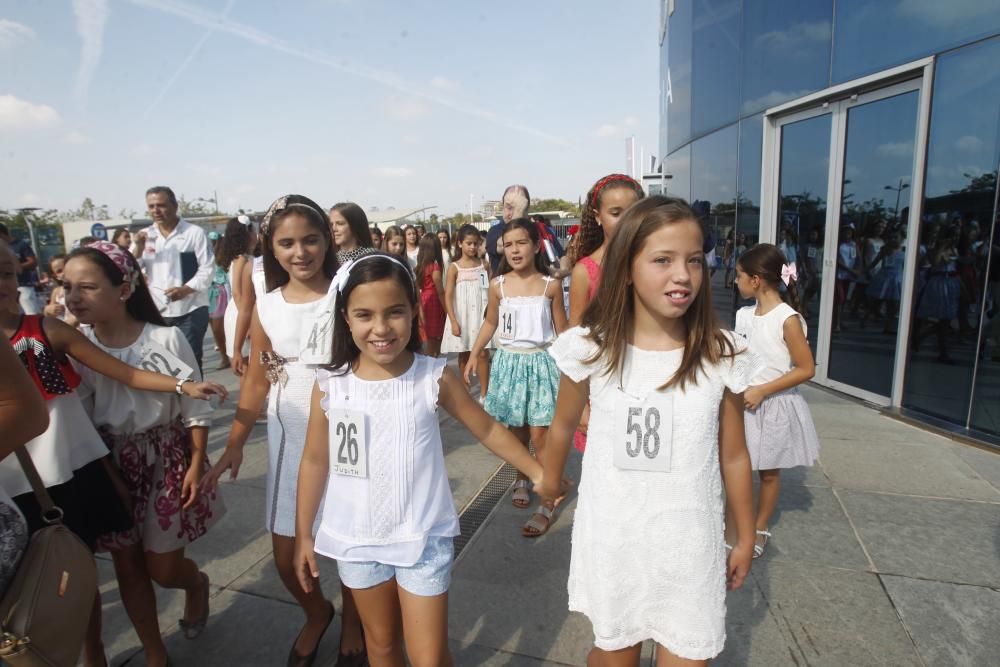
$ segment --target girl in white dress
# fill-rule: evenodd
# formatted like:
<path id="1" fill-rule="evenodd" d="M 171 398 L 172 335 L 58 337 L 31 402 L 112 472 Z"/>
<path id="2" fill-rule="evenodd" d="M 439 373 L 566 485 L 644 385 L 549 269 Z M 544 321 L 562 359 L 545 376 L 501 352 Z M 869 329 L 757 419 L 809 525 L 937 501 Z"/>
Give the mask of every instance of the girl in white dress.
<path id="1" fill-rule="evenodd" d="M 302 195 L 286 195 L 273 203 L 261 224 L 265 293 L 257 295 L 250 330 L 253 359 L 241 384 L 239 404 L 223 455 L 205 480 L 206 488 L 214 488 L 219 477 L 228 469 L 232 480 L 237 477 L 243 456 L 243 447 L 267 398 L 268 460 L 265 517 L 267 530 L 272 534 L 273 555 L 281 580 L 305 612 L 307 622 L 290 649 L 288 665 L 312 664 L 322 637 L 334 616 L 333 606 L 316 586 L 307 593 L 298 585 L 293 568 L 297 475 L 305 440 L 315 369 L 307 362 L 311 335 L 310 326 L 323 308 L 337 264 L 332 242 L 331 226 L 325 211 Z M 354 632 L 360 642 L 360 626 Z M 351 622 L 345 612 L 345 624 Z"/>
<path id="2" fill-rule="evenodd" d="M 704 233 L 695 212 L 682 200 L 653 195 L 636 203 L 623 216 L 606 252 L 598 298 L 585 310 L 581 326 L 565 331 L 548 350 L 562 373 L 556 410 L 544 456 L 543 498 L 552 498 L 588 397 L 596 408 L 591 415 L 573 528 L 569 583 L 569 609 L 584 613 L 592 622 L 595 642 L 588 665 L 638 665 L 643 640 L 657 642 L 657 665 L 676 664 L 679 658 L 703 663 L 721 652 L 725 638 L 725 590 L 741 586 L 751 567 L 753 540 L 750 460 L 743 437 L 743 398 L 755 361 L 731 335 L 720 330 L 715 322 L 703 245 Z M 724 539 L 723 488 L 736 524 L 737 539 L 728 555 Z"/>
<path id="3" fill-rule="evenodd" d="M 457 234 L 457 245 L 462 255 L 448 267 L 445 282 L 445 306 L 447 317 L 441 349 L 443 353 L 458 353 L 458 368 L 463 371 L 470 357 L 470 351 L 477 338 L 484 319 L 488 302 L 489 279 L 488 264 L 479 254 L 482 238 L 479 230 L 471 224 L 461 226 Z M 484 401 L 488 388 L 488 379 L 490 368 L 489 353 L 484 350 L 478 357 L 477 372 L 480 379 L 480 402 Z M 486 348 L 493 348 L 491 341 Z"/>
<path id="4" fill-rule="evenodd" d="M 230 295 L 224 315 L 224 325 L 226 352 L 233 366 L 237 366 L 236 356 L 240 357 L 238 374 L 242 373 L 245 366 L 245 358 L 249 352 L 245 331 L 238 352 L 234 344 L 239 317 L 240 303 L 244 300 L 242 279 L 244 267 L 253 260 L 252 253 L 256 240 L 250 218 L 245 215 L 240 215 L 227 222 L 220 249 L 216 256 L 216 262 L 230 274 Z"/>
<path id="5" fill-rule="evenodd" d="M 488 416 L 469 395 L 458 376 L 447 369 L 445 359 L 419 355 L 417 289 L 404 259 L 374 253 L 343 266 L 333 281 L 338 301 L 330 314 L 335 328 L 330 369 L 317 370 L 305 449 L 299 473 L 295 569 L 303 589 L 314 592 L 318 584 L 317 553 L 337 560 L 340 580 L 351 588 L 363 622 L 370 665 L 403 667 L 403 642 L 412 665 L 451 666 L 447 633 L 447 605 L 453 554 L 453 539 L 460 531 L 445 466 L 437 412 L 439 405 L 469 429 L 476 440 L 540 484 L 541 467 L 510 433 Z M 314 539 L 314 521 L 325 494 L 322 518 Z"/>
<path id="6" fill-rule="evenodd" d="M 753 469 L 759 471 L 760 487 L 756 518 L 755 558 L 762 555 L 770 536 L 769 523 L 780 497 L 780 469 L 812 465 L 819 454 L 819 441 L 807 404 L 796 388 L 813 377 L 815 365 L 807 340 L 807 324 L 800 311 L 795 265 L 788 261 L 778 248 L 770 244 L 757 244 L 738 259 L 735 283 L 743 299 L 756 299 L 756 304 L 741 308 L 736 315 L 736 333 L 745 338 L 751 350 L 762 362 L 762 368 L 751 380 L 752 386 L 744 392 L 746 441 Z M 784 283 L 787 304 L 778 289 Z"/>
<path id="7" fill-rule="evenodd" d="M 200 492 L 200 479 L 210 468 L 206 450 L 213 409 L 208 403 L 170 393 L 162 393 L 131 387 L 84 365 L 77 366 L 82 380 L 79 391 L 90 417 L 112 455 L 127 498 L 133 526 L 100 536 L 96 549 L 112 555 L 122 601 L 145 650 L 147 665 L 160 665 L 167 661 L 157 616 L 156 597 L 152 584 L 186 591 L 185 615 L 179 623 L 186 638 L 193 639 L 203 631 L 208 615 L 209 579 L 186 554 L 186 546 L 204 535 L 226 512 L 220 497 Z M 176 327 L 166 327 L 140 275 L 139 266 L 130 253 L 114 244 L 99 242 L 70 253 L 64 275 L 68 306 L 84 325 L 85 336 L 102 351 L 134 369 L 155 369 L 181 379 L 200 380 L 196 359 L 186 339 Z"/>

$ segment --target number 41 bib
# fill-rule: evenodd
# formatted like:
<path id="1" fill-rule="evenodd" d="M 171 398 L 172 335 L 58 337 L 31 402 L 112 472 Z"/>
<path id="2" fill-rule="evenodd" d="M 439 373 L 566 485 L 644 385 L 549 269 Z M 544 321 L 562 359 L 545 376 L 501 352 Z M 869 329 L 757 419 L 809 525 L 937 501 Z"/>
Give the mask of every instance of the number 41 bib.
<path id="1" fill-rule="evenodd" d="M 671 468 L 673 400 L 672 395 L 654 391 L 642 400 L 619 392 L 614 404 L 614 422 L 615 426 L 613 458 L 614 465 L 619 469 L 649 472 L 669 472 Z"/>
<path id="2" fill-rule="evenodd" d="M 359 411 L 336 408 L 329 413 L 329 464 L 331 472 L 342 475 L 364 479 L 368 477 L 367 461 L 368 457 L 368 448 L 365 413 Z"/>

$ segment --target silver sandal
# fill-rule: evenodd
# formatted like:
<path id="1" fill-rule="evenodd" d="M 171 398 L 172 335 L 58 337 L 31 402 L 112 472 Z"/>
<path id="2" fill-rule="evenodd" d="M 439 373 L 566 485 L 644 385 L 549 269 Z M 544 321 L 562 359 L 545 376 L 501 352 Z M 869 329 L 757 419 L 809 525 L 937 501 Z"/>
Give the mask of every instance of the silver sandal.
<path id="1" fill-rule="evenodd" d="M 531 538 L 539 537 L 547 533 L 554 521 L 554 507 L 547 507 L 543 502 L 536 510 L 531 518 L 526 522 L 522 528 L 522 536 Z M 544 525 L 536 516 L 542 516 L 545 520 Z"/>
<path id="2" fill-rule="evenodd" d="M 757 530 L 756 532 L 757 538 L 753 547 L 753 559 L 757 559 L 764 553 L 767 542 L 771 535 L 770 531 L 766 531 Z M 763 541 L 758 540 L 763 536 Z"/>
<path id="3" fill-rule="evenodd" d="M 527 508 L 530 504 L 531 499 L 530 494 L 530 482 L 526 479 L 519 479 L 514 484 L 511 498 L 511 502 L 514 507 L 521 509 Z"/>

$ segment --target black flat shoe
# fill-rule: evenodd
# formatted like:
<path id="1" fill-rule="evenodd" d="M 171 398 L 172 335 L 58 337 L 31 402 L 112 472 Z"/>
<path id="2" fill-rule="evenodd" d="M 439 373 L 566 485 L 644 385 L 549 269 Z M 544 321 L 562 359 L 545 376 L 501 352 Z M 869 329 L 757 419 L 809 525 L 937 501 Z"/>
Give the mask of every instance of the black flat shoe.
<path id="1" fill-rule="evenodd" d="M 312 652 L 306 656 L 302 656 L 296 653 L 295 649 L 295 645 L 301 635 L 301 630 L 293 644 L 290 651 L 287 663 L 287 667 L 311 667 L 315 661 L 323 636 L 336 616 L 334 606 L 330 602 L 330 617 L 326 625 L 320 635 Z"/>
<path id="2" fill-rule="evenodd" d="M 367 654 L 366 650 L 362 649 L 361 652 L 349 654 L 340 653 L 334 667 L 368 667 Z"/>

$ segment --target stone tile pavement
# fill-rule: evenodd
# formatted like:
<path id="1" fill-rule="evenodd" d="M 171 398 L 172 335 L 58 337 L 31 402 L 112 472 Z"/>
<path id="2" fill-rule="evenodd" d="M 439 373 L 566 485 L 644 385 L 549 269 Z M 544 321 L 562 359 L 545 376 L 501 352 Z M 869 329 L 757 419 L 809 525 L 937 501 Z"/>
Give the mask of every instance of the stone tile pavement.
<path id="1" fill-rule="evenodd" d="M 804 388 L 824 446 L 818 466 L 784 473 L 781 502 L 766 555 L 755 563 L 746 586 L 729 596 L 727 649 L 713 664 L 804 667 L 826 665 L 997 665 L 1000 641 L 1000 455 L 960 444 L 886 417 L 868 407 L 817 388 Z M 567 612 L 566 583 L 575 497 L 567 501 L 549 535 L 533 541 L 521 538 L 519 530 L 528 513 L 512 507 L 505 496 L 458 558 L 451 591 L 450 634 L 456 665 L 524 666 L 583 665 L 592 640 L 587 619 Z M 189 552 L 212 579 L 212 616 L 201 639 L 186 642 L 175 625 L 183 606 L 183 595 L 158 590 L 161 626 L 175 665 L 282 665 L 303 619 L 278 579 L 270 557 L 270 539 L 263 527 L 266 436 L 259 425 L 247 447 L 240 479 L 222 487 L 229 514 Z M 442 420 L 448 470 L 457 508 L 464 508 L 498 466 L 496 460 L 447 415 Z M 110 561 L 99 561 L 104 605 L 105 638 L 112 665 L 144 666 L 142 650 L 122 608 Z M 234 400 L 217 412 L 209 448 L 214 457 L 225 442 Z M 334 664 L 338 635 L 333 628 L 322 644 L 318 665 Z M 322 564 L 324 591 L 339 591 L 334 564 Z M 228 371 L 209 374 L 235 389 L 236 382 Z M 652 664 L 652 647 L 646 646 L 643 664 Z M 571 474 L 578 475 L 579 459 L 572 457 Z M 206 369 L 218 361 L 206 350 Z"/>

